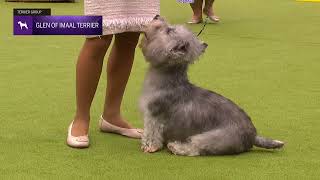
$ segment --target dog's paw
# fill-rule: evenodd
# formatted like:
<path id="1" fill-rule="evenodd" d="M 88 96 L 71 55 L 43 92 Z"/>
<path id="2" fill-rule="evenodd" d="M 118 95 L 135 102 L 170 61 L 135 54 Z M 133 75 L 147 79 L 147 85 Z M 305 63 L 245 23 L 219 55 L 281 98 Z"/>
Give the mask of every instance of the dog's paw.
<path id="1" fill-rule="evenodd" d="M 160 148 L 156 146 L 152 145 L 143 145 L 145 146 L 141 146 L 141 150 L 146 153 L 153 153 L 159 150 Z"/>
<path id="2" fill-rule="evenodd" d="M 173 142 L 171 142 L 167 144 L 167 147 L 171 153 L 177 155 L 177 151 L 175 147 L 175 143 Z"/>

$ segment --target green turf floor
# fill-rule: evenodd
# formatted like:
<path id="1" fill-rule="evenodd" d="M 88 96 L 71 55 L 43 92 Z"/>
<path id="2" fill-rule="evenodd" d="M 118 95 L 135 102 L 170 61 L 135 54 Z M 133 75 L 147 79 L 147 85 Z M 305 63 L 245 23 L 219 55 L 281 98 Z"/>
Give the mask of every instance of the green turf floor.
<path id="1" fill-rule="evenodd" d="M 205 157 L 180 157 L 169 154 L 166 150 L 153 154 L 143 154 L 139 148 L 139 141 L 99 132 L 97 126 L 97 120 L 102 110 L 106 77 L 103 73 L 92 108 L 92 118 L 90 130 L 91 148 L 83 150 L 71 149 L 65 145 L 66 129 L 73 117 L 75 109 L 75 67 L 76 59 L 84 37 L 76 36 L 12 36 L 12 8 L 43 7 L 52 8 L 52 15 L 81 15 L 83 7 L 82 3 L 71 4 L 47 3 L 6 3 L 1 0 L 0 6 L 0 179 L 128 179 L 320 179 L 320 173 L 320 55 L 320 3 L 304 3 L 291 0 L 246 1 L 218 0 L 215 8 L 222 21 L 218 24 L 208 24 L 200 38 L 209 44 L 206 54 L 190 69 L 189 76 L 194 83 L 218 92 L 232 99 L 244 108 L 250 115 L 260 134 L 282 140 L 287 143 L 283 150 L 273 152 L 255 148 L 250 152 L 235 156 Z M 123 114 L 135 126 L 142 127 L 142 122 L 137 105 L 146 66 L 139 48 L 134 66 L 126 92 L 123 104 Z M 161 0 L 161 14 L 173 23 L 184 23 L 191 17 L 189 5 L 178 4 L 175 0 Z M 188 26 L 196 33 L 201 29 L 201 25 Z"/>

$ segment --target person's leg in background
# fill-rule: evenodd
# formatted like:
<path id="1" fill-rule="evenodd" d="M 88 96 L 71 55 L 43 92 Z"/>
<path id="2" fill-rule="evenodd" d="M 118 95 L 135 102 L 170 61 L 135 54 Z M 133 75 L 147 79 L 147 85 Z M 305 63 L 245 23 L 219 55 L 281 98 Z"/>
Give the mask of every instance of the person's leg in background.
<path id="1" fill-rule="evenodd" d="M 104 111 L 102 115 L 104 119 L 110 123 L 119 127 L 126 128 L 132 128 L 132 126 L 122 117 L 121 112 L 121 104 L 125 89 L 131 70 L 134 58 L 135 51 L 139 38 L 140 33 L 136 32 L 124 32 L 126 33 L 116 34 L 115 39 L 109 58 L 107 68 L 107 84 L 106 95 L 105 100 Z"/>
<path id="2" fill-rule="evenodd" d="M 71 135 L 76 137 L 79 136 L 83 136 L 88 134 L 89 125 L 90 117 L 90 109 L 93 98 L 95 94 L 101 73 L 103 64 L 104 57 L 109 46 L 112 40 L 112 35 L 107 36 L 102 36 L 100 40 L 100 38 L 87 38 L 79 55 L 77 64 L 76 69 L 76 112 L 71 132 Z"/>
<path id="3" fill-rule="evenodd" d="M 220 20 L 220 18 L 219 17 L 215 15 L 213 8 L 214 0 L 205 0 L 205 5 L 203 11 L 204 14 L 209 17 L 210 20 L 215 22 L 219 22 Z"/>
<path id="4" fill-rule="evenodd" d="M 190 5 L 193 11 L 193 15 L 191 21 L 187 23 L 193 24 L 197 24 L 202 22 L 202 12 L 203 0 L 194 0 L 194 3 L 190 3 Z"/>

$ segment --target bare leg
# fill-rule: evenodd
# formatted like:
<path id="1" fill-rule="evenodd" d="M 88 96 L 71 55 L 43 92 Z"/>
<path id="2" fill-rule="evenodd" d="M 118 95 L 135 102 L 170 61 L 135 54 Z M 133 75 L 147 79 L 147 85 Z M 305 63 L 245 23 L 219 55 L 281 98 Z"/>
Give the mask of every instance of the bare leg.
<path id="1" fill-rule="evenodd" d="M 195 0 L 193 4 L 192 2 L 190 5 L 193 11 L 193 15 L 192 20 L 193 22 L 197 22 L 202 21 L 202 10 L 203 0 Z"/>
<path id="2" fill-rule="evenodd" d="M 215 16 L 213 9 L 213 6 L 214 0 L 205 0 L 205 5 L 203 11 L 203 13 L 209 17 L 212 21 L 218 22 L 220 20 L 218 16 Z"/>
<path id="3" fill-rule="evenodd" d="M 107 85 L 103 117 L 106 120 L 110 123 L 120 127 L 127 128 L 133 128 L 127 122 L 126 120 L 122 118 L 120 111 L 121 104 L 126 85 L 130 74 L 134 58 L 135 50 L 139 37 L 139 33 L 135 32 L 128 32 L 115 35 L 115 41 L 111 53 L 109 57 L 107 69 Z"/>
<path id="4" fill-rule="evenodd" d="M 104 36 L 101 38 L 94 38 L 86 39 L 82 49 L 78 58 L 76 74 L 76 99 L 77 107 L 71 135 L 76 136 L 80 136 L 88 134 L 89 123 L 90 119 L 90 108 L 93 98 L 95 94 L 98 83 L 100 76 L 103 64 L 103 60 L 107 50 L 112 40 L 112 36 Z"/>

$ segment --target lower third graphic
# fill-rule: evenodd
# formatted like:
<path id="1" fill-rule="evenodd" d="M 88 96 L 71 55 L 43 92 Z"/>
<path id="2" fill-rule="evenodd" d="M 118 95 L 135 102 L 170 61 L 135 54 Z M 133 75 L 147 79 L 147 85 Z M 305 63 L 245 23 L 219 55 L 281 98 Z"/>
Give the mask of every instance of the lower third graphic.
<path id="1" fill-rule="evenodd" d="M 14 35 L 102 35 L 102 16 L 14 16 Z"/>

